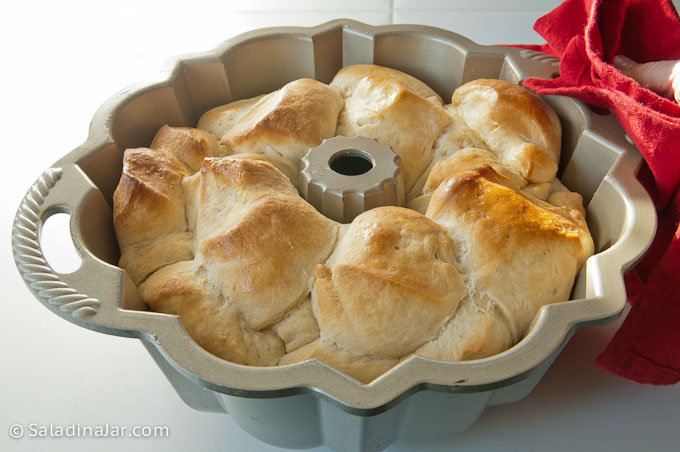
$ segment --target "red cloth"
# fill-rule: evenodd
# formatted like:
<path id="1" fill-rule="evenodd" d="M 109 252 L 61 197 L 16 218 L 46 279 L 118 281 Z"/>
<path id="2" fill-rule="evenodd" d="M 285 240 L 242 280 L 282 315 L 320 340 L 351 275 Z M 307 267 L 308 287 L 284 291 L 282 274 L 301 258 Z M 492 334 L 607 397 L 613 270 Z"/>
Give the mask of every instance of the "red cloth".
<path id="1" fill-rule="evenodd" d="M 625 275 L 631 311 L 605 350 L 597 359 L 596 364 L 605 370 L 640 383 L 673 384 L 680 380 L 680 202 L 680 105 L 657 95 L 621 73 L 610 64 L 616 54 L 623 54 L 639 62 L 680 59 L 680 20 L 671 0 L 567 0 L 535 23 L 534 28 L 548 43 L 542 46 L 521 46 L 545 52 L 560 58 L 560 77 L 553 80 L 529 79 L 523 85 L 538 93 L 572 96 L 594 105 L 611 109 L 644 157 L 646 163 L 637 176 L 652 197 L 658 212 L 659 224 L 654 243 L 636 268 Z"/>

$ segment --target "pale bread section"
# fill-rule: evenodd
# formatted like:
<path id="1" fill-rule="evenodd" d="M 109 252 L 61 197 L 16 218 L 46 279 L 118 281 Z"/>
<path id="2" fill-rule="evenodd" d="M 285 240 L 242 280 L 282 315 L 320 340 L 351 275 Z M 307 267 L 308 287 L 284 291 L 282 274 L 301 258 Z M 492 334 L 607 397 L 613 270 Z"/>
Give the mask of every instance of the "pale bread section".
<path id="1" fill-rule="evenodd" d="M 135 284 L 139 285 L 150 275 L 157 270 L 163 267 L 180 261 L 193 260 L 193 254 L 192 249 L 194 238 L 192 231 L 174 233 L 164 236 L 144 245 L 129 247 L 122 253 L 119 262 L 119 266 L 127 270 Z"/>
<path id="2" fill-rule="evenodd" d="M 492 174 L 488 169 L 494 170 L 492 176 L 496 182 L 517 190 L 526 185 L 526 181 L 519 175 L 500 163 L 496 156 L 489 151 L 475 148 L 456 150 L 450 157 L 437 161 L 431 168 L 420 189 L 420 195 L 407 203 L 407 207 L 425 214 L 433 192 L 438 188 L 441 183 L 454 173 L 463 171 L 474 170 L 486 171 Z"/>
<path id="3" fill-rule="evenodd" d="M 485 296 L 475 294 L 462 300 L 456 314 L 448 323 L 440 336 L 436 339 L 425 344 L 415 351 L 416 355 L 443 361 L 461 361 L 488 357 L 504 351 L 514 344 L 516 340 L 501 309 L 492 301 Z"/>
<path id="4" fill-rule="evenodd" d="M 461 150 L 470 148 L 481 149 L 487 149 L 487 145 L 477 132 L 471 129 L 459 116 L 455 108 L 449 104 L 444 107 L 450 118 L 447 125 L 433 144 L 432 151 L 432 158 L 430 164 L 407 194 L 407 202 L 421 195 L 423 187 L 433 166 L 438 162 L 446 159 L 450 157 Z"/>
<path id="5" fill-rule="evenodd" d="M 190 260 L 167 266 L 156 272 L 140 286 L 141 295 L 150 307 L 156 311 L 179 316 L 183 326 L 191 338 L 205 350 L 221 358 L 237 363 L 264 366 L 275 365 L 284 351 L 284 342 L 273 331 L 256 331 L 247 325 L 234 307 L 215 295 L 207 280 L 202 274 L 198 265 Z"/>
<path id="6" fill-rule="evenodd" d="M 273 329 L 285 343 L 285 350 L 287 354 L 305 345 L 310 343 L 319 338 L 319 329 L 311 307 L 311 296 L 297 307 L 291 310 L 287 316 L 273 326 Z"/>
<path id="7" fill-rule="evenodd" d="M 316 310 L 322 340 L 359 355 L 368 355 L 395 359 L 410 353 L 424 343 L 436 337 L 440 328 L 452 316 L 464 294 L 464 285 L 454 265 L 453 251 L 445 229 L 417 212 L 397 207 L 381 207 L 366 212 L 356 218 L 343 238 L 328 266 L 320 265 L 316 267 Z"/>
<path id="8" fill-rule="evenodd" d="M 259 96 L 251 98 L 239 100 L 210 109 L 201 116 L 197 124 L 197 128 L 208 131 L 214 135 L 218 141 L 230 130 L 231 130 L 241 117 L 253 107 L 263 96 Z"/>
<path id="9" fill-rule="evenodd" d="M 319 339 L 292 352 L 283 356 L 278 363 L 280 365 L 286 365 L 304 361 L 311 359 L 316 359 L 349 376 L 366 385 L 399 363 L 399 359 L 391 359 L 362 355 L 358 355 L 342 349 L 333 344 L 330 344 Z"/>
<path id="10" fill-rule="evenodd" d="M 207 159 L 201 170 L 201 183 L 196 232 L 196 260 L 205 268 L 207 277 L 229 304 L 237 308 L 247 323 L 257 330 L 270 326 L 281 319 L 288 310 L 298 305 L 309 293 L 314 266 L 325 261 L 333 249 L 337 235 L 336 223 L 324 217 L 300 197 L 286 177 L 271 164 L 262 160 L 227 158 Z"/>
<path id="11" fill-rule="evenodd" d="M 376 75 L 388 77 L 397 80 L 409 88 L 413 92 L 422 97 L 438 103 L 443 104 L 441 97 L 426 84 L 414 77 L 401 71 L 382 66 L 370 64 L 358 64 L 344 67 L 337 72 L 330 86 L 336 88 L 340 91 L 344 98 L 350 97 L 356 89 L 357 85 L 363 78 Z"/>

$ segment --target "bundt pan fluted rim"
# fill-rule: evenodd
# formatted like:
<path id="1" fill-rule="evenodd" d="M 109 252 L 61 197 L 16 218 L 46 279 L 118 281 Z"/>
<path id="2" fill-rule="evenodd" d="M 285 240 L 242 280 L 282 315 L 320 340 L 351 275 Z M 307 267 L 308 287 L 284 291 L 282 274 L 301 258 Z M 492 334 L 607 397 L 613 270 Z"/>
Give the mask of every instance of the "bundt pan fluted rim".
<path id="1" fill-rule="evenodd" d="M 170 63 L 155 80 L 135 85 L 114 95 L 95 113 L 87 141 L 51 166 L 29 190 L 17 213 L 12 235 L 15 260 L 28 287 L 43 304 L 63 318 L 87 328 L 109 334 L 140 338 L 184 399 L 195 408 L 223 412 L 226 401 L 217 402 L 213 393 L 190 395 L 208 389 L 224 395 L 258 399 L 270 399 L 303 394 L 318 396 L 350 414 L 367 417 L 382 413 L 422 389 L 445 393 L 487 393 L 530 381 L 530 391 L 576 328 L 606 323 L 618 317 L 625 305 L 626 295 L 622 275 L 645 252 L 654 234 L 657 219 L 650 198 L 634 177 L 642 159 L 612 115 L 596 115 L 586 105 L 572 99 L 548 96 L 544 98 L 559 114 L 564 129 L 562 162 L 559 175 L 567 187 L 583 194 L 590 226 L 597 252 L 587 262 L 574 287 L 571 301 L 549 305 L 540 310 L 528 335 L 511 349 L 489 358 L 463 362 L 438 362 L 413 355 L 366 386 L 315 360 L 287 366 L 265 368 L 233 364 L 203 351 L 186 333 L 177 317 L 148 311 L 126 272 L 115 265 L 119 257 L 111 220 L 111 199 L 121 171 L 123 149 L 147 145 L 161 125 L 194 126 L 202 113 L 217 105 L 275 90 L 291 80 L 307 76 L 328 83 L 342 66 L 370 62 L 402 70 L 426 82 L 448 102 L 454 87 L 475 78 L 501 78 L 517 83 L 529 77 L 550 78 L 559 70 L 555 59 L 540 53 L 512 48 L 481 46 L 453 32 L 417 25 L 370 26 L 350 20 L 336 20 L 312 28 L 286 27 L 257 30 L 229 39 L 211 51 L 183 56 Z M 40 230 L 46 218 L 57 212 L 69 212 L 72 239 L 83 261 L 80 268 L 72 274 L 56 274 L 45 260 L 40 247 Z M 522 389 L 514 393 L 499 391 L 484 404 L 517 400 L 529 391 Z"/>

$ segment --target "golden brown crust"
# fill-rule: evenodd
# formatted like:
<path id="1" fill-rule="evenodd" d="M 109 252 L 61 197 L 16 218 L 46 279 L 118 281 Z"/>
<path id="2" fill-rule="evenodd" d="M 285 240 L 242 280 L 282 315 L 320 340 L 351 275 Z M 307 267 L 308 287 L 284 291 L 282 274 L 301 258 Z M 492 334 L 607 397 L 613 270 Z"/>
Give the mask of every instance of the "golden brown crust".
<path id="1" fill-rule="evenodd" d="M 485 171 L 474 170 L 457 173 L 439 186 L 427 215 L 430 219 L 436 217 L 445 210 L 450 215 L 461 214 L 464 221 L 483 221 L 488 224 L 494 223 L 499 225 L 495 229 L 507 229 L 516 233 L 529 234 L 521 238 L 513 237 L 513 241 L 526 239 L 537 234 L 580 240 L 586 227 L 581 221 L 577 221 L 570 209 L 556 207 L 530 198 L 522 193 L 489 180 L 495 172 L 487 167 Z"/>
<path id="2" fill-rule="evenodd" d="M 182 197 L 181 180 L 188 174 L 182 165 L 173 157 L 165 152 L 142 148 L 125 150 L 122 176 L 113 197 L 113 213 L 116 235 L 122 251 L 128 247 L 154 240 L 168 234 L 186 231 L 187 227 Z"/>
<path id="3" fill-rule="evenodd" d="M 444 180 L 455 173 L 473 170 L 486 171 L 490 176 L 492 173 L 486 169 L 493 168 L 493 175 L 495 181 L 513 189 L 518 190 L 527 183 L 524 179 L 500 163 L 493 153 L 485 150 L 470 148 L 459 152 L 444 160 L 437 162 L 433 167 L 429 174 L 426 182 L 423 188 L 423 194 L 431 193 L 435 191 Z"/>
<path id="4" fill-rule="evenodd" d="M 452 104 L 469 127 L 477 132 L 493 152 L 497 154 L 502 162 L 520 174 L 530 182 L 547 182 L 555 177 L 559 160 L 561 141 L 561 125 L 559 119 L 552 109 L 539 97 L 525 88 L 503 80 L 479 79 L 465 84 L 456 89 L 452 96 Z"/>
<path id="5" fill-rule="evenodd" d="M 474 277 L 477 290 L 487 293 L 505 313 L 506 317 L 517 326 L 513 330 L 513 337 L 522 337 L 541 305 L 567 300 L 575 277 L 585 261 L 593 252 L 593 243 L 586 224 L 579 212 L 566 208 L 559 208 L 488 180 L 476 170 L 456 174 L 442 183 L 434 194 L 427 210 L 427 216 L 450 229 L 452 236 L 463 243 L 462 263 Z"/>
<path id="6" fill-rule="evenodd" d="M 433 192 L 449 177 L 460 172 L 475 170 L 488 179 L 516 190 L 526 185 L 526 180 L 500 163 L 494 154 L 486 150 L 471 148 L 457 151 L 449 157 L 434 164 L 428 174 L 426 180 L 420 189 L 421 195 L 409 201 L 407 207 L 424 214 L 430 201 Z"/>
<path id="7" fill-rule="evenodd" d="M 221 139 L 221 143 L 228 147 L 233 153 L 245 153 L 249 152 L 281 155 L 297 165 L 309 148 L 319 145 L 323 139 L 335 136 L 337 118 L 343 104 L 341 96 L 334 90 L 322 83 L 309 79 L 300 79 L 289 83 L 279 90 L 263 97 L 246 113 L 238 121 Z"/>
<path id="8" fill-rule="evenodd" d="M 391 147 L 394 152 L 400 156 L 404 177 L 404 189 L 408 192 L 428 166 L 432 157 L 432 144 L 450 120 L 444 108 L 423 98 L 397 79 L 381 75 L 366 76 L 360 80 L 351 96 L 347 98 L 338 123 L 337 134 L 347 136 L 362 136 L 376 139 L 379 143 Z"/>
<path id="9" fill-rule="evenodd" d="M 150 146 L 151 149 L 162 150 L 167 152 L 174 156 L 177 160 L 185 166 L 190 173 L 196 172 L 201 166 L 204 158 L 208 157 L 217 156 L 220 154 L 217 141 L 213 135 L 206 131 L 195 128 L 183 127 L 172 127 L 165 125 L 158 130 L 154 137 Z"/>

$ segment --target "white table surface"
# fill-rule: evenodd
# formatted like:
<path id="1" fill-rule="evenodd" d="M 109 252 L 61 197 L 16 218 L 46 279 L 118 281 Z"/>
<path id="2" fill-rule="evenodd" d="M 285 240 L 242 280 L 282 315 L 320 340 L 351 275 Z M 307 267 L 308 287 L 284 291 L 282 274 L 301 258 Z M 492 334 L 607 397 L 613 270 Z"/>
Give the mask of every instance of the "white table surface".
<path id="1" fill-rule="evenodd" d="M 345 2 L 342 10 L 331 2 L 295 1 L 283 3 L 265 0 L 247 3 L 117 1 L 106 5 L 95 2 L 26 2 L 3 8 L 0 30 L 3 62 L 0 76 L 2 83 L 2 159 L 5 165 L 0 193 L 3 216 L 0 224 L 3 303 L 0 325 L 0 450 L 90 451 L 95 450 L 158 451 L 279 451 L 247 435 L 225 414 L 201 413 L 184 405 L 139 341 L 100 334 L 79 327 L 52 314 L 29 293 L 17 271 L 11 255 L 9 236 L 14 214 L 27 188 L 50 164 L 85 140 L 90 117 L 104 100 L 125 86 L 152 76 L 167 58 L 180 53 L 205 50 L 242 31 L 269 25 L 314 25 L 333 18 L 348 17 L 378 25 L 393 22 L 429 24 L 452 29 L 482 43 L 541 42 L 529 26 L 538 17 L 557 5 L 558 1 L 523 0 L 503 12 L 505 2 L 490 0 L 477 3 L 478 9 L 461 6 L 468 2 L 363 0 Z M 656 387 L 636 384 L 603 372 L 593 364 L 618 326 L 614 324 L 578 332 L 530 396 L 515 404 L 489 408 L 469 431 L 457 438 L 417 447 L 423 451 L 561 451 L 584 450 L 613 451 L 680 451 L 680 386 Z M 30 426 L 68 425 L 166 426 L 170 437 L 156 438 L 28 438 Z M 52 245 L 53 254 L 67 264 L 68 244 L 61 240 Z M 24 428 L 24 438 L 11 439 L 9 430 L 16 423 Z M 397 443 L 387 450 L 404 452 L 409 446 Z"/>

